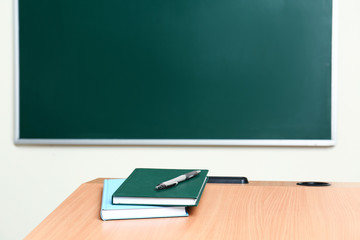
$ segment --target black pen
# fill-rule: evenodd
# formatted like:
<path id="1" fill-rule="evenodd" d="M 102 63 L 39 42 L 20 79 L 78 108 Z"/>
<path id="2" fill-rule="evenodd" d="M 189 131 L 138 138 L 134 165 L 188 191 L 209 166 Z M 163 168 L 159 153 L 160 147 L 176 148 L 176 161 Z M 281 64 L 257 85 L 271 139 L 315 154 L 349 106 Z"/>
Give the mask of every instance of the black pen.
<path id="1" fill-rule="evenodd" d="M 179 176 L 173 179 L 163 182 L 159 184 L 154 188 L 157 190 L 159 190 L 175 186 L 180 182 L 187 180 L 197 175 L 201 172 L 200 170 L 196 170 Z"/>

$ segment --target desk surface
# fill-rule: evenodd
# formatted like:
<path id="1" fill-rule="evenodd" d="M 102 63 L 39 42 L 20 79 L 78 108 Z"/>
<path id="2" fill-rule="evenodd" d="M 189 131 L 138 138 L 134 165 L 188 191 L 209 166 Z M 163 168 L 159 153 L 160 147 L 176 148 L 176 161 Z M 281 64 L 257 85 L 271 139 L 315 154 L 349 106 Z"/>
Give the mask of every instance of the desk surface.
<path id="1" fill-rule="evenodd" d="M 348 239 L 360 239 L 360 183 L 334 183 L 329 187 L 306 187 L 298 186 L 293 182 L 251 182 L 245 185 L 229 184 L 207 184 L 204 190 L 203 195 L 198 206 L 189 208 L 189 217 L 127 220 L 101 221 L 100 216 L 100 208 L 103 183 L 103 179 L 97 179 L 83 184 L 75 191 L 56 209 L 27 236 L 26 239 L 149 239 L 265 239 Z"/>

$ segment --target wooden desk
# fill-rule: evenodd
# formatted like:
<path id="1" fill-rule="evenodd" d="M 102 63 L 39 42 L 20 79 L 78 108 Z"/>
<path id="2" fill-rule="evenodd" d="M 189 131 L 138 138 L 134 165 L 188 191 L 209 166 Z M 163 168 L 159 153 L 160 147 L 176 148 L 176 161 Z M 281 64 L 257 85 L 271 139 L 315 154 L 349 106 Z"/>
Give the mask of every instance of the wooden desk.
<path id="1" fill-rule="evenodd" d="M 100 216 L 100 210 L 103 179 L 97 179 L 87 183 L 84 183 L 26 237 L 26 239 L 144 239 L 195 239 L 288 239 L 292 240 L 297 239 L 309 240 L 314 239 L 347 239 L 360 239 L 360 183 L 334 183 L 329 187 L 308 187 L 296 186 L 294 182 L 251 182 L 247 185 L 223 184 L 207 184 L 204 191 L 198 207 L 189 208 L 190 217 L 128 220 L 101 221 Z"/>

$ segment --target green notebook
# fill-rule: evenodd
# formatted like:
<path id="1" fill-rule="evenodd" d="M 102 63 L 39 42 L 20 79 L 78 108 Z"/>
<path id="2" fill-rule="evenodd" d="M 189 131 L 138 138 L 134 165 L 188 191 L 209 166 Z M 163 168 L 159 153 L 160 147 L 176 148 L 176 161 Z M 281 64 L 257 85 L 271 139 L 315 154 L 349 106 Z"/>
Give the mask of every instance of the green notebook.
<path id="1" fill-rule="evenodd" d="M 136 168 L 119 188 L 114 192 L 112 200 L 113 204 L 128 204 L 151 205 L 189 206 L 194 206 L 198 205 L 201 195 L 207 181 L 207 176 L 208 170 L 203 170 L 196 176 L 190 179 L 181 182 L 176 186 L 161 190 L 156 190 L 154 187 L 161 183 L 177 177 L 188 172 L 195 171 L 190 169 L 158 169 Z"/>
<path id="2" fill-rule="evenodd" d="M 180 206 L 167 206 L 135 205 L 112 205 L 112 195 L 117 188 L 126 180 L 124 179 L 104 179 L 103 189 L 102 202 L 100 214 L 102 220 L 127 219 L 151 218 L 174 217 L 184 217 L 189 216 L 187 212 L 186 207 Z"/>

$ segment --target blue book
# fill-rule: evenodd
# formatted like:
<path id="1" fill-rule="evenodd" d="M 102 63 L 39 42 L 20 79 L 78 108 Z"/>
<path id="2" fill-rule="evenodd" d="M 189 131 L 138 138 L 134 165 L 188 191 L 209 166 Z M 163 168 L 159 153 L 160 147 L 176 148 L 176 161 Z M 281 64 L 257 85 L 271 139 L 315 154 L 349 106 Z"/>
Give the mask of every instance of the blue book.
<path id="1" fill-rule="evenodd" d="M 105 179 L 104 181 L 103 190 L 101 210 L 100 214 L 102 220 L 126 219 L 149 218 L 172 217 L 182 217 L 189 216 L 185 207 L 160 206 L 138 205 L 112 205 L 112 195 L 126 179 Z"/>

